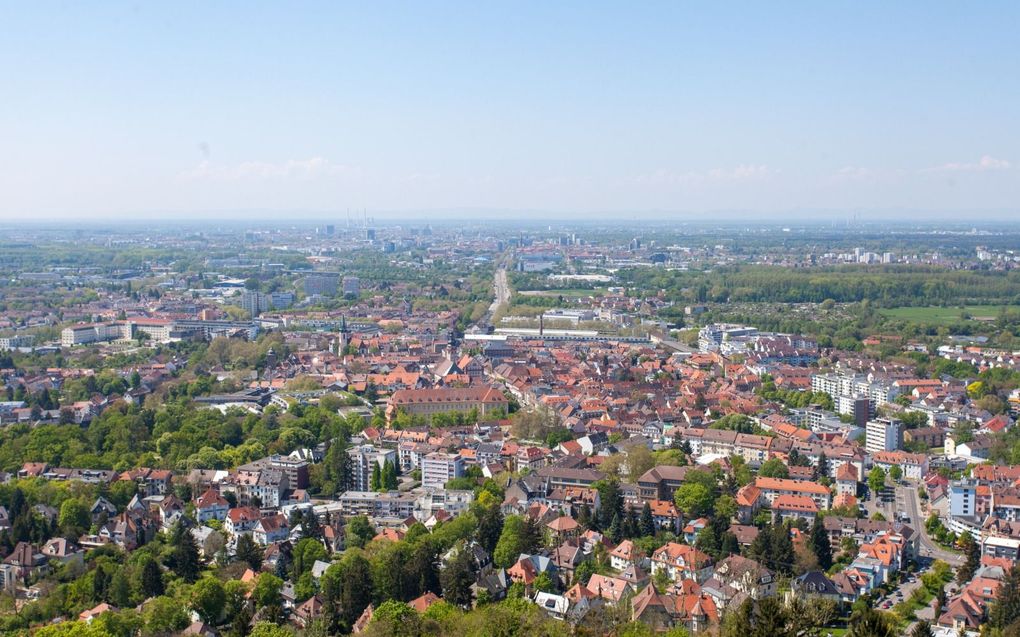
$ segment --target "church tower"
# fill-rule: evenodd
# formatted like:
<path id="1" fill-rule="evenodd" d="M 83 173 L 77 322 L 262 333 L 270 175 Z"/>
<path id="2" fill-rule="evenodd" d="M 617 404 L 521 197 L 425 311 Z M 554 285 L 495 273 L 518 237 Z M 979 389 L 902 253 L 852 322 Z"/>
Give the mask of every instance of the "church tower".
<path id="1" fill-rule="evenodd" d="M 346 320 L 346 315 L 342 315 L 338 338 L 337 355 L 342 356 L 344 351 L 350 343 L 350 335 Z"/>

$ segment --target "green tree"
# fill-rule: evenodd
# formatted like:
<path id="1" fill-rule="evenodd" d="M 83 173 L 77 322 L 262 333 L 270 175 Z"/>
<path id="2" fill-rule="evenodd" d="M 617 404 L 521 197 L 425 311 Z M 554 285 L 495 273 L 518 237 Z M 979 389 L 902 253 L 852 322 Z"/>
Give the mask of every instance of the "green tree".
<path id="1" fill-rule="evenodd" d="M 868 483 L 869 487 L 874 494 L 885 488 L 886 472 L 880 467 L 875 465 L 868 474 Z"/>
<path id="2" fill-rule="evenodd" d="M 182 524 L 178 522 L 172 530 L 170 542 L 173 548 L 169 555 L 167 566 L 174 572 L 189 583 L 196 581 L 202 568 L 199 556 L 199 551 L 196 540 L 189 530 Z"/>
<path id="3" fill-rule="evenodd" d="M 533 583 L 533 586 L 536 591 L 551 593 L 555 592 L 555 586 L 553 581 L 547 572 L 541 572 L 536 578 Z"/>
<path id="4" fill-rule="evenodd" d="M 715 500 L 714 507 L 714 512 L 715 516 L 721 519 L 729 521 L 736 516 L 738 509 L 736 501 L 733 496 L 727 494 L 721 496 Z"/>
<path id="5" fill-rule="evenodd" d="M 890 614 L 880 612 L 866 605 L 855 610 L 851 617 L 849 624 L 848 637 L 895 637 L 898 633 L 896 623 Z"/>
<path id="6" fill-rule="evenodd" d="M 429 591 L 437 594 L 441 593 L 442 589 L 437 566 L 439 559 L 439 544 L 429 538 L 418 542 L 412 545 L 409 557 L 405 565 L 406 573 L 406 580 L 413 589 L 415 596 Z"/>
<path id="7" fill-rule="evenodd" d="M 965 556 L 965 563 L 957 570 L 957 582 L 964 584 L 972 579 L 980 564 L 981 549 L 979 544 L 974 539 L 969 532 L 965 532 L 959 537 L 959 542 Z"/>
<path id="8" fill-rule="evenodd" d="M 380 604 L 373 613 L 367 632 L 368 637 L 380 636 L 384 635 L 396 637 L 417 637 L 422 634 L 421 629 L 422 619 L 415 610 L 405 603 L 397 600 L 387 600 Z"/>
<path id="9" fill-rule="evenodd" d="M 58 525 L 65 536 L 76 538 L 89 528 L 91 521 L 88 507 L 78 500 L 73 498 L 69 498 L 62 503 L 60 507 L 58 519 Z"/>
<path id="10" fill-rule="evenodd" d="M 224 588 L 225 600 L 223 610 L 224 620 L 231 624 L 242 611 L 242 609 L 247 609 L 248 597 L 250 590 L 248 583 L 236 579 L 232 579 L 224 583 Z"/>
<path id="11" fill-rule="evenodd" d="M 347 555 L 341 563 L 341 588 L 339 601 L 342 619 L 348 627 L 354 623 L 372 600 L 374 594 L 369 561 L 359 552 L 354 552 Z"/>
<path id="12" fill-rule="evenodd" d="M 687 482 L 681 485 L 675 492 L 674 501 L 676 505 L 687 517 L 694 518 L 702 516 L 711 511 L 714 501 L 714 495 L 710 489 L 703 484 Z"/>
<path id="13" fill-rule="evenodd" d="M 190 603 L 191 608 L 207 623 L 214 626 L 218 623 L 226 601 L 226 594 L 223 584 L 217 579 L 211 576 L 206 576 L 197 581 L 192 588 Z"/>
<path id="14" fill-rule="evenodd" d="M 152 637 L 175 634 L 187 627 L 191 621 L 184 605 L 172 598 L 164 596 L 154 598 L 147 603 L 143 612 L 144 627 L 142 632 L 143 636 L 148 636 Z"/>
<path id="15" fill-rule="evenodd" d="M 283 585 L 283 580 L 276 576 L 270 573 L 263 573 L 258 576 L 252 592 L 251 598 L 257 609 L 272 607 L 282 607 L 282 598 L 281 593 Z"/>
<path id="16" fill-rule="evenodd" d="M 613 478 L 596 482 L 593 485 L 599 492 L 601 506 L 598 512 L 598 528 L 607 530 L 615 517 L 623 514 L 623 498 L 620 492 L 618 479 Z"/>
<path id="17" fill-rule="evenodd" d="M 763 463 L 759 471 L 759 475 L 763 477 L 778 478 L 786 479 L 789 478 L 789 470 L 786 464 L 778 458 L 771 458 L 764 463 Z"/>
<path id="18" fill-rule="evenodd" d="M 810 536 L 811 547 L 821 570 L 826 571 L 832 566 L 832 551 L 828 533 L 825 530 L 822 518 L 816 517 L 812 525 Z"/>
<path id="19" fill-rule="evenodd" d="M 290 628 L 284 627 L 268 621 L 259 621 L 254 626 L 247 637 L 294 637 L 295 633 Z"/>
<path id="20" fill-rule="evenodd" d="M 145 598 L 157 597 L 163 594 L 165 589 L 163 581 L 162 571 L 156 560 L 150 557 L 146 559 L 143 565 L 140 578 L 140 587 Z"/>
<path id="21" fill-rule="evenodd" d="M 495 549 L 503 529 L 504 522 L 504 518 L 498 503 L 482 509 L 477 513 L 478 523 L 476 534 L 476 538 L 483 549 L 491 554 Z"/>
<path id="22" fill-rule="evenodd" d="M 376 531 L 366 516 L 355 516 L 348 520 L 346 526 L 346 539 L 347 545 L 357 548 L 361 548 L 376 535 Z"/>
<path id="23" fill-rule="evenodd" d="M 646 537 L 655 535 L 655 526 L 649 502 L 645 501 L 643 505 L 639 524 L 641 535 Z"/>
<path id="24" fill-rule="evenodd" d="M 381 491 L 383 483 L 381 471 L 379 463 L 375 462 L 372 467 L 370 478 L 370 489 L 373 491 Z"/>
<path id="25" fill-rule="evenodd" d="M 507 517 L 504 523 L 503 529 L 494 551 L 493 556 L 494 563 L 501 568 L 508 568 L 516 562 L 520 554 L 529 550 L 524 519 L 520 516 L 513 515 Z"/>
<path id="26" fill-rule="evenodd" d="M 789 529 L 783 524 L 777 524 L 772 527 L 771 552 L 769 564 L 776 571 L 784 574 L 788 574 L 792 573 L 796 556 Z"/>
<path id="27" fill-rule="evenodd" d="M 909 637 L 934 637 L 932 626 L 927 620 L 920 620 L 914 627 L 911 632 Z"/>
<path id="28" fill-rule="evenodd" d="M 474 561 L 469 550 L 460 550 L 441 572 L 440 577 L 443 593 L 443 598 L 450 604 L 464 608 L 470 608 L 473 598 L 471 587 L 475 580 Z"/>
<path id="29" fill-rule="evenodd" d="M 902 479 L 903 475 L 902 470 L 899 465 L 892 465 L 889 470 L 889 477 L 897 482 Z"/>
<path id="30" fill-rule="evenodd" d="M 299 604 L 310 598 L 317 593 L 314 579 L 311 572 L 309 571 L 304 573 L 295 581 L 294 588 L 295 602 Z"/>
<path id="31" fill-rule="evenodd" d="M 1002 630 L 1020 620 L 1020 568 L 1014 565 L 999 588 L 996 598 L 989 611 L 989 625 Z"/>
<path id="32" fill-rule="evenodd" d="M 235 556 L 237 560 L 246 563 L 253 571 L 257 571 L 261 569 L 263 558 L 263 552 L 260 546 L 254 540 L 250 534 L 244 533 L 238 537 L 235 550 Z"/>
<path id="33" fill-rule="evenodd" d="M 326 561 L 328 557 L 325 548 L 321 542 L 313 538 L 306 537 L 298 541 L 295 545 L 292 551 L 292 576 L 295 581 L 307 572 L 311 571 L 315 561 Z"/>

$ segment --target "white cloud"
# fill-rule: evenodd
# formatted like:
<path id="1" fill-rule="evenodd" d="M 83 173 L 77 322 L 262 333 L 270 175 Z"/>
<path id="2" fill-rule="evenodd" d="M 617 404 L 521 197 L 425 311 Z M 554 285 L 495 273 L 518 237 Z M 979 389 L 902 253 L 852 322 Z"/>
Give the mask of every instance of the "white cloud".
<path id="1" fill-rule="evenodd" d="M 253 161 L 230 165 L 217 164 L 206 159 L 196 167 L 180 174 L 184 179 L 198 181 L 244 181 L 283 180 L 311 180 L 331 177 L 356 175 L 358 170 L 350 166 L 334 163 L 322 157 L 314 157 L 303 160 L 289 160 L 280 163 Z"/>
<path id="2" fill-rule="evenodd" d="M 1011 162 L 1007 160 L 995 158 L 989 155 L 984 155 L 976 162 L 956 162 L 948 163 L 922 171 L 920 172 L 980 172 L 1004 170 L 1012 168 Z"/>

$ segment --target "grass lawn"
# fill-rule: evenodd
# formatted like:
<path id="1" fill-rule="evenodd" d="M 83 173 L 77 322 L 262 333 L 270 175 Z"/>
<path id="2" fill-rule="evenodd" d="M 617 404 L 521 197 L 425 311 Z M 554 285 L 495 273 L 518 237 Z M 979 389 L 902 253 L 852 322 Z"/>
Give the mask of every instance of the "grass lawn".
<path id="1" fill-rule="evenodd" d="M 996 318 L 1003 306 L 985 305 L 984 306 L 948 307 L 905 307 L 879 310 L 884 315 L 891 318 L 903 319 L 914 322 L 951 324 L 960 320 L 963 313 L 969 314 L 972 318 Z M 1009 310 L 1020 310 L 1020 306 L 1004 306 Z"/>

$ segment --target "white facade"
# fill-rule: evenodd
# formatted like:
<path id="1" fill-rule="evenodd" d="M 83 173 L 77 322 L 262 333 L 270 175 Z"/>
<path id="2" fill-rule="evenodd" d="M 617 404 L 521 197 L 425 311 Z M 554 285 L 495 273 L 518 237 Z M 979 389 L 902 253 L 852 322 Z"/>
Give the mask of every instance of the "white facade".
<path id="1" fill-rule="evenodd" d="M 380 472 L 388 461 L 396 466 L 398 459 L 396 450 L 379 448 L 369 444 L 350 448 L 348 452 L 351 460 L 351 490 L 358 491 L 369 491 L 371 479 L 373 462 L 379 465 Z"/>
<path id="2" fill-rule="evenodd" d="M 901 421 L 894 419 L 881 418 L 868 421 L 866 428 L 866 450 L 869 454 L 885 451 L 895 451 L 901 447 Z"/>
<path id="3" fill-rule="evenodd" d="M 427 487 L 442 488 L 450 480 L 464 475 L 464 462 L 462 457 L 458 454 L 435 452 L 426 455 L 422 460 L 422 486 Z"/>
<path id="4" fill-rule="evenodd" d="M 950 515 L 955 518 L 962 517 L 968 518 L 976 515 L 976 496 L 977 482 L 969 480 L 962 480 L 950 483 Z"/>

